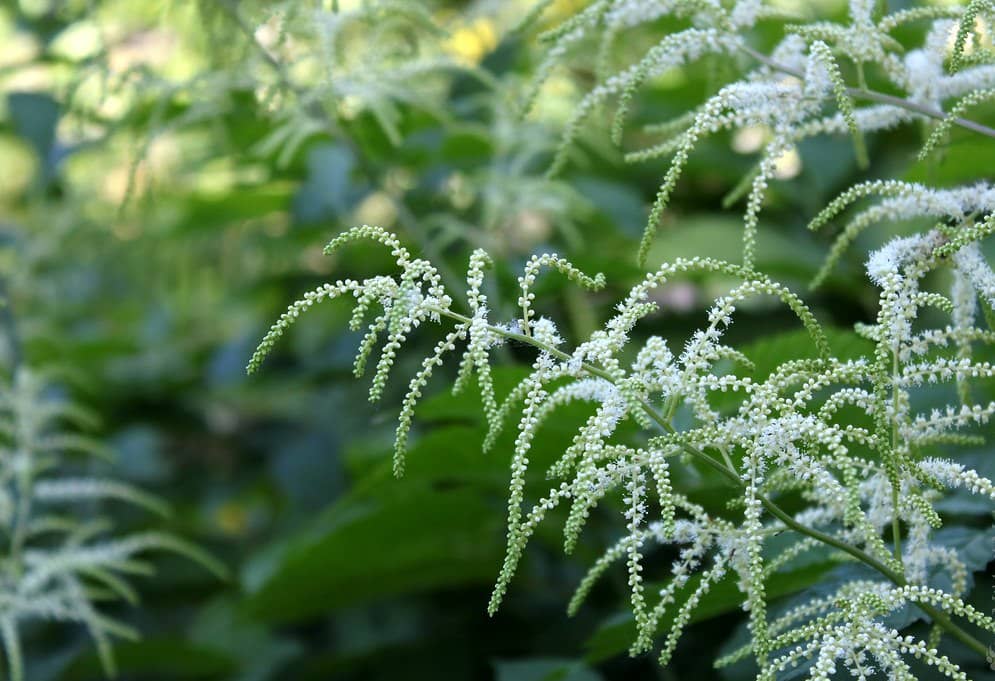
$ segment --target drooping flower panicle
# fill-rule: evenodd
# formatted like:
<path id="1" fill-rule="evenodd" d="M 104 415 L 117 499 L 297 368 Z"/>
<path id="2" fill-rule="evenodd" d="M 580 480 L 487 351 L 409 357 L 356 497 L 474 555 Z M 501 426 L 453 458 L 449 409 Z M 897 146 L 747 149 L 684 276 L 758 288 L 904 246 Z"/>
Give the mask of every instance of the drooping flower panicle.
<path id="1" fill-rule="evenodd" d="M 553 167 L 564 167 L 567 148 L 595 107 L 618 98 L 612 137 L 621 142 L 633 96 L 646 80 L 710 54 L 759 62 L 742 79 L 724 86 L 691 113 L 653 129 L 672 137 L 630 156 L 640 161 L 671 154 L 638 253 L 645 263 L 655 230 L 695 146 L 708 134 L 749 126 L 763 126 L 770 137 L 747 183 L 742 264 L 703 257 L 676 259 L 646 274 L 623 298 L 601 327 L 571 348 L 552 320 L 536 315 L 534 285 L 542 267 L 555 269 L 583 288 L 598 289 L 606 283 L 552 253 L 529 258 L 518 280 L 517 319 L 495 321 L 482 288 L 488 255 L 475 250 L 467 267 L 466 315 L 458 312 L 434 265 L 412 257 L 393 234 L 368 225 L 347 231 L 329 244 L 330 251 L 362 237 L 390 248 L 399 272 L 362 281 L 340 280 L 304 296 L 277 321 L 248 364 L 251 372 L 300 313 L 322 299 L 353 296 L 357 330 L 373 305 L 380 307 L 360 345 L 357 367 L 381 344 L 371 398 L 379 400 L 397 354 L 420 327 L 443 326 L 435 348 L 412 379 L 401 407 L 393 469 L 400 475 L 417 401 L 446 356 L 462 351 L 455 387 L 478 378 L 488 428 L 485 449 L 494 447 L 506 423 L 517 423 L 510 465 L 506 553 L 488 609 L 498 609 L 533 534 L 554 508 L 564 507 L 564 550 L 574 549 L 594 508 L 607 503 L 621 509 L 621 537 L 595 562 L 567 608 L 576 613 L 598 579 L 618 561 L 626 573 L 636 631 L 633 655 L 658 647 L 665 665 L 708 591 L 727 579 L 736 584 L 748 622 L 751 643 L 717 661 L 720 666 L 752 656 L 760 679 L 775 679 L 800 664 L 808 665 L 809 678 L 915 678 L 911 658 L 954 680 L 968 677 L 939 647 L 949 634 L 983 655 L 983 646 L 957 625 L 956 619 L 995 633 L 995 622 L 966 602 L 971 567 L 939 531 L 946 519 L 935 502 L 953 488 L 995 503 L 995 483 L 935 449 L 979 440 L 995 411 L 995 402 L 975 402 L 975 385 L 995 377 L 995 366 L 976 351 L 995 339 L 977 311 L 995 307 L 995 275 L 979 244 L 995 231 L 995 189 L 987 182 L 940 188 L 896 180 L 869 180 L 848 189 L 811 221 L 811 229 L 823 228 L 859 202 L 872 202 L 849 217 L 815 282 L 822 283 L 862 232 L 888 222 L 924 222 L 920 232 L 892 239 L 865 259 L 865 272 L 878 294 L 876 319 L 855 329 L 872 348 L 857 357 L 837 358 L 821 323 L 794 290 L 757 271 L 755 252 L 760 213 L 779 158 L 811 135 L 849 133 L 863 158 L 865 135 L 912 121 L 939 121 L 925 149 L 940 145 L 953 125 L 978 128 L 958 116 L 989 97 L 995 85 L 995 66 L 971 55 L 984 52 L 975 22 L 990 26 L 991 3 L 974 1 L 966 8 L 914 8 L 879 17 L 873 0 L 851 0 L 848 23 L 816 22 L 792 27 L 769 56 L 753 49 L 744 36 L 757 22 L 778 12 L 763 2 L 597 0 L 541 37 L 550 45 L 538 82 L 591 34 L 607 40 L 670 15 L 692 25 L 664 38 L 632 66 L 602 78 L 576 109 Z M 809 337 L 815 357 L 782 361 L 768 374 L 757 373 L 749 357 L 729 344 L 727 331 L 746 301 L 759 297 L 777 300 L 792 312 Z M 677 277 L 718 274 L 737 282 L 715 299 L 702 325 L 679 350 L 642 327 L 659 305 L 656 291 Z M 817 551 L 827 561 L 857 561 L 868 569 L 779 614 L 771 608 L 770 585 L 797 560 Z M 547 471 L 548 489 L 536 494 L 529 473 L 536 434 L 565 404 L 589 402 L 589 415 Z M 736 491 L 736 501 L 720 514 L 697 505 L 676 484 L 675 470 L 689 466 L 714 471 Z M 530 373 L 499 400 L 491 381 L 492 348 L 510 338 L 535 350 Z M 889 618 L 913 604 L 934 626 L 926 639 L 892 628 Z M 662 586 L 650 589 L 645 556 L 666 545 L 677 555 Z M 922 48 L 904 51 L 890 32 L 913 21 L 932 21 Z M 902 97 L 871 92 L 862 78 L 871 63 Z M 948 384 L 950 400 L 937 406 L 934 384 Z M 779 505 L 787 494 L 804 504 L 792 514 Z M 950 290 L 936 288 L 939 270 L 950 270 Z M 631 424 L 649 433 L 635 440 L 623 434 Z M 862 80 L 852 87 L 844 79 L 844 65 Z M 960 101 L 948 114 L 941 108 L 951 99 Z"/>

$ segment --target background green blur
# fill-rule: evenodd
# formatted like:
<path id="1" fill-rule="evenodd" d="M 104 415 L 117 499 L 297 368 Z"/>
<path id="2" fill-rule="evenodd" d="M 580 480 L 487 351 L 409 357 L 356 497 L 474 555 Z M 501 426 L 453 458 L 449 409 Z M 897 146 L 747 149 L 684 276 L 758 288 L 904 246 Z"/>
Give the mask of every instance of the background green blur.
<path id="1" fill-rule="evenodd" d="M 326 58 L 334 64 L 327 74 L 304 67 L 280 70 L 278 49 L 300 55 L 327 47 L 307 38 L 308 13 L 324 4 L 162 0 L 7 0 L 0 9 L 0 279 L 5 299 L 0 361 L 59 368 L 67 391 L 102 415 L 97 432 L 118 452 L 116 474 L 166 498 L 177 510 L 166 522 L 131 511 L 120 519 L 127 528 L 164 527 L 211 550 L 234 570 L 224 584 L 179 559 L 163 558 L 157 576 L 140 580 L 142 603 L 113 611 L 141 629 L 144 639 L 116 646 L 124 679 L 402 679 L 497 679 L 501 681 L 744 678 L 735 668 L 719 676 L 710 660 L 742 631 L 743 619 L 732 584 L 709 597 L 667 671 L 649 657 L 630 659 L 625 569 L 614 570 L 575 619 L 564 608 L 585 570 L 623 530 L 614 499 L 593 513 L 575 555 L 563 556 L 558 515 L 539 532 L 499 614 L 489 619 L 484 608 L 503 555 L 510 434 L 487 456 L 478 451 L 484 434 L 477 396 L 449 396 L 443 375 L 419 411 L 406 478 L 392 479 L 389 462 L 395 414 L 408 377 L 437 338 L 427 330 L 404 352 L 383 404 L 367 403 L 368 382 L 352 379 L 352 356 L 360 335 L 347 331 L 348 306 L 328 303 L 304 316 L 255 377 L 243 370 L 255 344 L 288 302 L 329 278 L 370 276 L 391 266 L 380 248 L 357 246 L 333 257 L 321 256 L 322 246 L 345 228 L 366 221 L 396 230 L 415 252 L 435 259 L 457 284 L 473 247 L 487 247 L 499 262 L 488 283 L 495 320 L 514 316 L 516 271 L 532 253 L 553 249 L 611 282 L 603 293 L 579 294 L 552 277 L 541 281 L 538 307 L 575 342 L 599 326 L 612 305 L 641 274 L 633 255 L 667 159 L 628 166 L 609 141 L 610 110 L 591 116 L 561 178 L 543 178 L 567 117 L 595 77 L 590 44 L 553 72 L 529 117 L 517 110 L 542 55 L 534 30 L 512 31 L 529 2 L 418 2 L 446 32 L 425 36 L 399 19 L 359 23 Z M 806 287 L 821 263 L 831 235 L 807 233 L 806 222 L 840 190 L 866 177 L 900 176 L 946 184 L 990 176 L 994 147 L 955 130 L 950 149 L 927 165 L 914 162 L 923 131 L 908 127 L 868 140 L 873 166 L 858 172 L 848 139 L 817 139 L 782 160 L 761 224 L 758 267 L 805 294 L 842 355 L 863 348 L 847 327 L 872 318 L 875 295 L 861 271 L 866 252 L 890 234 L 871 229 L 818 292 Z M 755 165 L 766 131 L 747 130 L 711 139 L 695 152 L 654 247 L 651 262 L 694 255 L 739 259 L 742 204 L 723 209 L 723 199 Z M 682 114 L 737 73 L 730 63 L 708 62 L 655 79 L 638 97 L 624 147 L 635 149 L 653 140 L 641 127 Z M 99 668 L 82 631 L 39 625 L 27 635 L 28 668 L 34 680 L 100 678 Z M 790 317 L 760 302 L 743 310 L 731 332 L 761 368 L 810 351 Z M 678 350 L 724 282 L 707 278 L 670 285 L 645 332 L 665 335 Z M 585 410 L 568 408 L 537 440 L 535 460 L 551 459 L 564 448 Z M 688 471 L 679 482 L 694 500 L 720 511 L 729 497 L 717 479 Z M 617 39 L 607 62 L 617 68 L 634 61 L 667 24 Z M 496 383 L 505 392 L 531 359 L 525 348 L 511 347 L 499 359 Z M 402 71 L 415 50 L 465 66 L 423 76 Z M 818 565 L 792 573 L 775 587 L 785 597 L 819 582 Z M 301 35 L 280 36 L 274 12 L 297 11 Z M 844 17 L 842 2 L 796 4 L 830 19 Z M 769 47 L 783 35 L 775 23 L 754 35 L 758 47 Z M 672 555 L 651 555 L 647 574 L 662 579 Z M 543 26 L 584 4 L 556 2 Z M 981 547 L 978 570 L 991 558 Z"/>

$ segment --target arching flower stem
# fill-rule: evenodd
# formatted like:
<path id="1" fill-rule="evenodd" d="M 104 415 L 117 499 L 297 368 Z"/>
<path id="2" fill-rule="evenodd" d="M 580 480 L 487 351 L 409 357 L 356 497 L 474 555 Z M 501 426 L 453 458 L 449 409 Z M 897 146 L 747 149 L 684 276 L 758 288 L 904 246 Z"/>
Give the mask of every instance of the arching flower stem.
<path id="1" fill-rule="evenodd" d="M 942 120 L 948 119 L 948 114 L 942 110 L 928 106 L 903 98 L 876 91 L 865 87 L 854 88 L 848 87 L 845 92 L 852 98 L 873 101 L 883 104 L 894 106 L 935 119 Z M 754 59 L 777 71 L 802 79 L 805 75 L 802 71 L 780 63 L 761 52 L 745 44 L 739 44 L 740 49 Z M 977 133 L 990 137 L 995 138 L 995 129 L 962 117 L 952 118 L 954 124 Z"/>
<path id="2" fill-rule="evenodd" d="M 757 498 L 768 511 L 792 530 L 846 553 L 880 573 L 900 587 L 909 585 L 904 575 L 892 569 L 866 552 L 819 530 L 800 523 L 776 503 L 760 493 Z M 918 607 L 930 617 L 935 624 L 982 656 L 987 655 L 987 647 L 952 621 L 947 615 L 938 609 L 925 603 L 917 603 Z M 502 327 L 487 324 L 488 331 L 496 335 L 530 345 L 561 361 L 571 361 L 570 355 L 529 335 L 525 335 Z M 737 488 L 744 488 L 745 484 L 739 475 L 726 464 L 690 444 L 682 443 L 682 447 L 685 452 L 717 471 Z M 647 401 L 638 399 L 640 406 L 654 423 L 668 434 L 676 432 L 669 420 Z M 433 312 L 463 324 L 472 323 L 471 318 L 441 307 L 431 307 Z M 593 376 L 615 383 L 612 374 L 585 362 L 580 365 L 584 371 Z"/>

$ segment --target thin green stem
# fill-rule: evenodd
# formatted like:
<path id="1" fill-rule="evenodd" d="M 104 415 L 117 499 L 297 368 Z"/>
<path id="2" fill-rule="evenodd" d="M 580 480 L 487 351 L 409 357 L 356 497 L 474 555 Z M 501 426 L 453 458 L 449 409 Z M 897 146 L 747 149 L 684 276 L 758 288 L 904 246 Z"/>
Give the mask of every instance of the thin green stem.
<path id="1" fill-rule="evenodd" d="M 882 574 L 898 586 L 907 586 L 908 582 L 902 574 L 893 570 L 882 562 L 866 552 L 817 529 L 801 524 L 768 497 L 759 494 L 758 498 L 766 509 L 789 528 L 795 531 L 848 554 Z M 954 637 L 982 656 L 987 655 L 987 649 L 982 643 L 951 621 L 945 613 L 928 604 L 920 603 L 918 607 L 936 623 Z M 555 358 L 566 361 L 571 359 L 570 355 L 533 337 L 488 324 L 488 331 L 502 337 L 531 345 Z M 682 443 L 684 451 L 715 470 L 737 487 L 744 488 L 746 484 L 737 473 L 725 464 L 690 444 Z M 670 422 L 647 401 L 639 399 L 640 406 L 661 429 L 669 433 L 677 432 Z M 593 365 L 582 363 L 581 367 L 586 373 L 606 380 L 614 384 L 615 380 L 611 374 Z M 465 316 L 442 308 L 432 307 L 432 311 L 461 323 L 468 324 L 473 320 Z"/>
<path id="2" fill-rule="evenodd" d="M 899 512 L 899 503 L 900 489 L 898 484 L 893 481 L 891 492 L 892 500 L 892 528 L 894 552 L 894 556 L 899 566 L 903 565 Z M 897 420 L 899 392 L 898 384 L 899 360 L 897 351 L 893 351 L 892 378 L 892 410 L 893 414 L 891 451 L 893 457 L 898 444 L 898 424 Z"/>
<path id="3" fill-rule="evenodd" d="M 736 472 L 735 466 L 727 452 L 725 447 L 720 447 L 718 449 L 722 456 L 725 463 L 728 468 L 734 472 Z"/>
<path id="4" fill-rule="evenodd" d="M 866 80 L 865 73 L 862 60 L 855 62 L 858 82 L 860 89 L 867 91 L 869 88 Z"/>

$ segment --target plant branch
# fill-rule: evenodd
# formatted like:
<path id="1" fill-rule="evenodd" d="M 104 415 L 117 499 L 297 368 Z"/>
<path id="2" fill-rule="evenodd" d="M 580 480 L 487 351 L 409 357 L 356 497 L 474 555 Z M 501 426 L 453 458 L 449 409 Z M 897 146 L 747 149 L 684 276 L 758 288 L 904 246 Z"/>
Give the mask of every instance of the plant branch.
<path id="1" fill-rule="evenodd" d="M 962 117 L 950 117 L 947 113 L 940 109 L 917 103 L 907 99 L 869 89 L 865 87 L 854 88 L 848 86 L 845 91 L 851 98 L 873 101 L 901 108 L 917 114 L 940 120 L 950 119 L 955 125 L 995 139 L 995 129 Z M 803 79 L 805 74 L 800 70 L 780 63 L 774 60 L 767 55 L 743 43 L 740 47 L 742 51 L 774 70 Z"/>
<path id="2" fill-rule="evenodd" d="M 899 587 L 907 586 L 908 582 L 902 574 L 892 569 L 870 554 L 831 535 L 800 523 L 771 499 L 760 494 L 758 498 L 770 513 L 791 529 L 848 554 L 882 574 Z M 928 604 L 918 603 L 918 607 L 932 618 L 933 622 L 974 651 L 983 656 L 987 655 L 987 649 L 983 644 L 957 625 L 942 611 Z M 570 355 L 533 337 L 488 324 L 488 331 L 508 339 L 526 343 L 563 361 L 572 359 Z M 682 447 L 687 453 L 711 467 L 737 487 L 742 488 L 746 485 L 738 474 L 721 462 L 692 445 L 682 443 Z M 640 406 L 659 427 L 670 434 L 677 432 L 668 420 L 647 401 L 639 399 Z M 585 372 L 615 384 L 612 375 L 596 366 L 582 362 L 581 367 Z M 472 323 L 472 319 L 458 313 L 432 306 L 432 311 L 464 324 Z"/>

